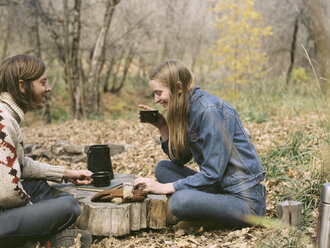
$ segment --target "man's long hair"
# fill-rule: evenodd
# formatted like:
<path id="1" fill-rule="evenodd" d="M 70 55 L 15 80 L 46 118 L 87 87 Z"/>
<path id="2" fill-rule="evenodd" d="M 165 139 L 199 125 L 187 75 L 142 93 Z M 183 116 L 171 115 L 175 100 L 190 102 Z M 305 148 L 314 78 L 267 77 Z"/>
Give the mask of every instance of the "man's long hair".
<path id="1" fill-rule="evenodd" d="M 46 67 L 44 63 L 38 58 L 31 56 L 22 54 L 10 57 L 3 60 L 0 65 L 0 93 L 4 92 L 8 92 L 12 97 L 19 107 L 24 110 L 33 107 L 34 99 L 32 90 L 33 86 L 33 82 L 41 77 L 45 73 Z M 19 89 L 19 80 L 23 80 L 25 89 L 25 91 L 23 94 Z"/>

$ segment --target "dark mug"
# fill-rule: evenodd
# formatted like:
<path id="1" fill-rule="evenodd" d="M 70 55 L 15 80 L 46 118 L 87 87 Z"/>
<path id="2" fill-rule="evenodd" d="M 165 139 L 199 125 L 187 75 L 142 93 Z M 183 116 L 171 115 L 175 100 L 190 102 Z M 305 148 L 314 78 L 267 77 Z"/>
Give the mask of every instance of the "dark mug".
<path id="1" fill-rule="evenodd" d="M 103 171 L 99 172 L 96 172 L 92 174 L 93 181 L 93 185 L 96 187 L 104 187 L 110 185 L 111 181 L 111 172 Z"/>
<path id="2" fill-rule="evenodd" d="M 139 110 L 140 116 L 140 121 L 144 123 L 152 123 L 157 121 L 158 119 L 158 110 L 141 110 L 140 112 Z"/>
<path id="3" fill-rule="evenodd" d="M 110 149 L 108 145 L 94 145 L 90 146 L 88 151 L 87 154 L 88 161 L 87 163 L 88 167 L 89 168 L 87 169 L 94 173 L 101 172 L 107 171 L 105 172 L 110 172 L 111 179 L 115 178 L 114 177 L 110 153 Z"/>

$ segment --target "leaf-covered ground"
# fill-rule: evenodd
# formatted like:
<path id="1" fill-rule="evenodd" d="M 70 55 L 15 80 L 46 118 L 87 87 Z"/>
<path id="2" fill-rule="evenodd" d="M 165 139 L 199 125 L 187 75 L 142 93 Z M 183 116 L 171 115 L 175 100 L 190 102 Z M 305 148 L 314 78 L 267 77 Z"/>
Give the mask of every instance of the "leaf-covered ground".
<path id="1" fill-rule="evenodd" d="M 126 119 L 98 121 L 70 121 L 59 124 L 45 125 L 41 124 L 23 128 L 24 143 L 37 143 L 49 148 L 53 144 L 61 140 L 73 144 L 101 144 L 111 142 L 130 145 L 127 151 L 112 157 L 113 166 L 115 173 L 128 173 L 140 176 L 153 177 L 154 169 L 158 161 L 166 158 L 159 145 L 159 134 L 151 125 L 139 123 L 138 119 Z M 95 237 L 92 247 L 213 247 L 281 247 L 281 244 L 304 244 L 304 247 L 313 247 L 316 235 L 315 226 L 310 226 L 298 232 L 287 229 L 276 229 L 270 225 L 248 228 L 240 230 L 220 230 L 214 227 L 197 223 L 184 225 L 169 226 L 163 230 L 155 230 L 145 229 L 123 237 Z M 291 118 L 277 119 L 259 124 L 253 123 L 243 123 L 249 132 L 259 154 L 264 155 L 275 149 L 277 144 L 282 144 L 298 130 L 302 130 L 315 138 L 315 144 L 311 144 L 317 148 L 322 145 L 318 141 L 323 134 L 317 123 L 318 118 L 314 118 L 309 115 Z M 265 183 L 267 187 L 267 202 L 266 219 L 272 219 L 276 217 L 276 208 L 277 200 L 274 196 L 280 193 L 279 181 L 273 178 L 266 178 Z M 72 164 L 57 159 L 49 160 L 41 159 L 45 162 L 57 165 L 62 165 L 72 168 L 87 168 L 85 163 Z M 297 174 L 300 168 L 294 168 L 290 170 L 291 175 Z M 315 166 L 320 166 L 322 158 L 316 160 Z M 317 220 L 317 208 L 312 214 Z M 191 163 L 190 166 L 196 169 L 195 165 Z"/>

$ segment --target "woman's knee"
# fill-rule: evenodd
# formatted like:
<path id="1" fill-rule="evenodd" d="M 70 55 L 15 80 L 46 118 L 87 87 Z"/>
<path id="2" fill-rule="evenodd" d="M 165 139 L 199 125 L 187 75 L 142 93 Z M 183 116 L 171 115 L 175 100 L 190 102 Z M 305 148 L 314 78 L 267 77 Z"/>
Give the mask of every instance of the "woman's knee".
<path id="1" fill-rule="evenodd" d="M 186 214 L 185 213 L 190 210 L 190 206 L 192 203 L 192 199 L 189 194 L 186 190 L 182 190 L 174 193 L 170 198 L 169 202 L 169 206 L 170 212 L 174 215 L 179 218 L 184 218 Z"/>
<path id="2" fill-rule="evenodd" d="M 164 181 L 161 179 L 163 179 L 166 174 L 166 173 L 169 169 L 169 163 L 172 163 L 168 160 L 164 160 L 160 161 L 157 165 L 155 169 L 155 175 L 158 181 L 160 182 Z"/>

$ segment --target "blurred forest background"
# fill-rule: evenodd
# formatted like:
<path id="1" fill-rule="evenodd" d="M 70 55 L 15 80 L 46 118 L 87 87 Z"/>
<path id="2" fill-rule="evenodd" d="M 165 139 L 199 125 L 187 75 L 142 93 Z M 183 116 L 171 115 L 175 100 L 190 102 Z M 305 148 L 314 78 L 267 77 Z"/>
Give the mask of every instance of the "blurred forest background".
<path id="1" fill-rule="evenodd" d="M 112 142 L 132 145 L 128 151 L 111 159 L 116 172 L 152 177 L 156 163 L 164 156 L 158 142 L 158 132 L 149 125 L 142 125 L 137 118 L 138 104 L 142 103 L 156 108 L 148 84 L 148 75 L 153 68 L 165 59 L 174 58 L 180 59 L 195 73 L 202 88 L 225 99 L 236 108 L 256 147 L 266 173 L 267 203 L 266 218 L 259 222 L 260 226 L 235 231 L 213 230 L 209 232 L 203 229 L 179 231 L 171 227 L 161 231 L 148 230 L 134 233 L 123 238 L 103 237 L 94 240 L 94 247 L 303 247 L 314 247 L 317 234 L 317 222 L 320 193 L 323 183 L 330 181 L 330 117 L 329 113 L 330 45 L 330 0 L 0 0 L 0 59 L 17 54 L 26 53 L 40 57 L 48 65 L 47 74 L 53 90 L 45 109 L 26 114 L 23 131 L 25 144 L 38 143 L 48 148 L 58 142 L 64 141 L 73 144 L 96 144 Z M 277 203 L 290 199 L 303 202 L 302 224 L 299 230 L 287 229 L 277 223 Z M 55 158 L 36 158 L 47 163 L 64 165 L 70 168 L 86 168 L 86 163 L 76 163 Z"/>
<path id="2" fill-rule="evenodd" d="M 50 84 L 53 88 L 51 103 L 44 111 L 45 121 L 90 118 L 98 118 L 107 114 L 115 118 L 137 108 L 124 102 L 119 103 L 118 98 L 125 98 L 125 92 L 132 95 L 149 97 L 147 77 L 152 68 L 162 61 L 169 58 L 178 58 L 190 67 L 197 75 L 202 86 L 228 100 L 237 99 L 251 83 L 259 80 L 273 84 L 278 84 L 280 80 L 284 85 L 299 84 L 300 90 L 314 78 L 310 61 L 313 64 L 320 89 L 320 94 L 326 94 L 330 71 L 329 61 L 330 55 L 330 3 L 326 0 L 232 0 L 225 1 L 205 0 L 72 0 L 0 0 L 0 59 L 16 54 L 25 53 L 41 57 L 48 66 L 48 75 Z"/>

